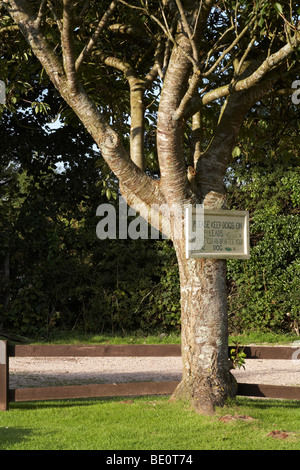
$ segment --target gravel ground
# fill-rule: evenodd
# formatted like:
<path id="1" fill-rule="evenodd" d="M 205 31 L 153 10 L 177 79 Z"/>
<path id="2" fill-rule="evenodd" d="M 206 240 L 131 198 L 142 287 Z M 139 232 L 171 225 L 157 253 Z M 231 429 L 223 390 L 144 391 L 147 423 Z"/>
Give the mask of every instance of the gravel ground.
<path id="1" fill-rule="evenodd" d="M 60 358 L 28 358 L 10 358 L 9 366 L 10 374 L 10 388 L 20 388 L 58 385 L 78 385 L 87 384 L 128 382 L 137 381 L 177 381 L 181 379 L 182 366 L 181 357 L 170 357 L 162 358 L 154 357 L 96 358 L 82 357 Z M 276 385 L 300 385 L 300 356 L 297 360 L 262 360 L 258 359 L 245 361 L 245 369 L 232 370 L 238 382 Z"/>

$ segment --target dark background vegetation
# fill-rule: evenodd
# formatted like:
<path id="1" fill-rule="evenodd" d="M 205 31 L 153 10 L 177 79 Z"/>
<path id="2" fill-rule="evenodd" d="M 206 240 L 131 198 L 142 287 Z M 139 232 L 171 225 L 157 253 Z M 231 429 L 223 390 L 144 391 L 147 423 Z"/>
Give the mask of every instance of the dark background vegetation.
<path id="1" fill-rule="evenodd" d="M 146 332 L 180 330 L 180 312 L 179 283 L 176 258 L 170 240 L 99 240 L 96 235 L 96 226 L 99 220 L 95 213 L 99 204 L 109 202 L 118 207 L 118 187 L 86 133 L 80 126 L 68 123 L 50 132 L 45 130 L 46 114 L 24 109 L 14 112 L 4 111 L 0 125 L 1 138 L 0 224 L 0 253 L 2 265 L 9 260 L 9 276 L 1 277 L 0 325 L 2 330 L 21 334 L 46 337 L 54 331 L 61 330 L 92 332 L 125 332 L 139 329 Z M 289 116 L 291 124 L 286 132 L 278 133 L 266 119 L 258 122 L 252 139 L 250 125 L 235 151 L 226 181 L 228 206 L 232 209 L 246 209 L 250 212 L 251 260 L 228 261 L 228 292 L 229 328 L 232 333 L 238 333 L 250 329 L 279 332 L 299 332 L 299 311 L 300 181 L 297 139 L 294 118 Z"/>
<path id="2" fill-rule="evenodd" d="M 7 85 L 6 107 L 0 106 L 0 330 L 45 337 L 58 330 L 93 332 L 123 332 L 131 330 L 155 331 L 180 330 L 180 304 L 177 262 L 171 242 L 167 240 L 99 240 L 96 235 L 98 205 L 109 202 L 118 206 L 118 184 L 83 128 L 52 86 L 18 29 L 2 33 L 0 75 Z M 226 179 L 227 201 L 228 208 L 248 210 L 250 214 L 251 259 L 228 261 L 228 303 L 230 332 L 237 333 L 251 329 L 299 333 L 300 298 L 299 293 L 300 263 L 299 253 L 300 241 L 299 105 L 292 104 L 291 96 L 268 96 L 246 116 Z M 86 67 L 85 72 L 96 102 L 124 137 L 125 146 L 128 139 L 128 87 L 125 79 L 118 79 L 116 88 L 110 86 L 109 70 Z M 147 104 L 145 147 L 147 171 L 155 177 L 159 177 L 155 144 L 155 126 L 158 101 L 149 93 L 146 98 Z M 209 142 L 217 119 L 219 103 L 213 103 L 205 109 L 203 134 L 204 144 Z M 58 116 L 63 125 L 51 131 L 45 126 Z M 11 19 L 4 15 L 1 19 L 1 26 L 10 25 Z M 291 87 L 289 80 L 281 84 L 283 88 Z M 96 71 L 101 79 L 101 87 L 95 79 Z"/>

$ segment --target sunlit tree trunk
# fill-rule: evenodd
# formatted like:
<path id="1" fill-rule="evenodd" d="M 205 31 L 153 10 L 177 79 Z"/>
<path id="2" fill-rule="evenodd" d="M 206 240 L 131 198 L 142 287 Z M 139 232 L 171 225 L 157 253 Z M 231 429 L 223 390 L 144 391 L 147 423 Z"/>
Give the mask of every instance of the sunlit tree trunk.
<path id="1" fill-rule="evenodd" d="M 223 406 L 227 398 L 236 396 L 236 382 L 229 369 L 228 352 L 227 307 L 226 272 L 226 260 L 186 260 L 183 246 L 175 246 L 179 263 L 181 302 L 181 345 L 183 365 L 182 381 L 175 391 L 173 398 L 191 401 L 196 410 L 202 413 L 212 413 L 216 406 Z"/>

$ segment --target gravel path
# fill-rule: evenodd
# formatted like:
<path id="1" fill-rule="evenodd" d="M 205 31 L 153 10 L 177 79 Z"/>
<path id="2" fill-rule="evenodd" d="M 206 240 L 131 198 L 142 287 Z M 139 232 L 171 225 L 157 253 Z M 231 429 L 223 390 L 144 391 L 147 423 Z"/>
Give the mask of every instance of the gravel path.
<path id="1" fill-rule="evenodd" d="M 176 381 L 181 379 L 182 363 L 180 357 L 172 357 L 160 358 L 156 357 L 96 358 L 82 357 L 60 358 L 28 358 L 10 358 L 10 388 L 18 388 L 61 385 L 78 385 L 87 384 L 128 382 L 137 381 Z M 250 359 L 245 361 L 245 369 L 233 370 L 233 373 L 239 383 L 251 383 L 275 385 L 300 385 L 300 358 L 296 360 L 270 360 Z"/>

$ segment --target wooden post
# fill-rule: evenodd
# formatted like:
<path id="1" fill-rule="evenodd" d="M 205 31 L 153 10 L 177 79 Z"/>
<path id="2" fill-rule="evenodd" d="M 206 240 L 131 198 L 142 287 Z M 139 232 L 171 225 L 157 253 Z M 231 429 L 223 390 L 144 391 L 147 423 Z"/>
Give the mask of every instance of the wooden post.
<path id="1" fill-rule="evenodd" d="M 7 341 L 0 340 L 0 411 L 7 411 L 9 408 L 9 400 L 8 396 L 9 392 L 9 367 L 8 360 Z"/>

